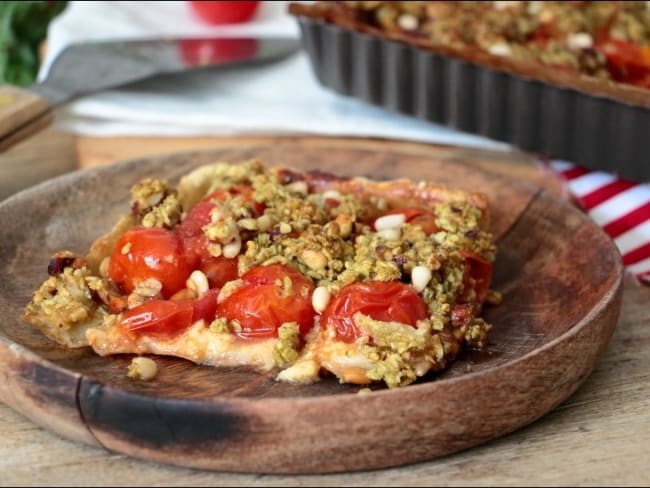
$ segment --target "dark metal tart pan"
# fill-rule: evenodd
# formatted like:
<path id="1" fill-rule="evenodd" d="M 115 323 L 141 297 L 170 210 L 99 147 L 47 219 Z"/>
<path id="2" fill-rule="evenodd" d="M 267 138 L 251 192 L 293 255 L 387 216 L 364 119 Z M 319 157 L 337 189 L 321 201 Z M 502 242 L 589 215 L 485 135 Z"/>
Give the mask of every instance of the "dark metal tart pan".
<path id="1" fill-rule="evenodd" d="M 578 163 L 592 169 L 612 172 L 635 180 L 650 180 L 650 90 L 558 70 L 532 63 L 524 63 L 475 51 L 465 52 L 442 46 L 434 46 L 421 39 L 388 34 L 370 26 L 348 20 L 319 5 L 291 4 L 290 11 L 299 21 L 303 41 L 315 74 L 321 84 L 341 94 L 358 98 L 390 110 L 511 144 L 523 150 Z"/>

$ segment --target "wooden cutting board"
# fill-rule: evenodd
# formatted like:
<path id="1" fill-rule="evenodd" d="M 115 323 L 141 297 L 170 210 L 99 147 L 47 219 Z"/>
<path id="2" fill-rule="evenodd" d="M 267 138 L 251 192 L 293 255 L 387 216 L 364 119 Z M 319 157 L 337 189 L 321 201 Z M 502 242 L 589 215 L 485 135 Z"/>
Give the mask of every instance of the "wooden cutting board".
<path id="1" fill-rule="evenodd" d="M 0 283 L 0 311 L 6 319 L 0 326 L 0 368 L 6 378 L 0 385 L 0 399 L 38 423 L 64 436 L 143 458 L 216 470 L 288 473 L 346 471 L 399 465 L 433 458 L 475 445 L 510 432 L 539 418 L 572 394 L 591 372 L 610 337 L 619 314 L 622 285 L 620 257 L 610 240 L 578 210 L 529 185 L 502 175 L 483 159 L 459 156 L 445 148 L 372 140 L 335 140 L 324 138 L 271 138 L 226 146 L 212 152 L 149 158 L 123 165 L 101 168 L 54 181 L 20 195 L 0 206 L 0 273 L 7 278 Z M 407 388 L 357 395 L 356 389 L 330 380 L 299 387 L 274 382 L 271 376 L 244 371 L 195 367 L 184 361 L 160 359 L 161 373 L 154 383 L 134 383 L 123 375 L 128 358 L 100 358 L 86 352 L 59 349 L 20 321 L 20 310 L 43 277 L 48 257 L 55 250 L 67 247 L 82 253 L 95 236 L 107 229 L 128 204 L 128 188 L 140 177 L 155 174 L 175 178 L 196 165 L 218 159 L 236 161 L 256 156 L 273 163 L 381 178 L 404 176 L 416 179 L 435 179 L 461 188 L 485 191 L 493 203 L 493 230 L 499 241 L 495 287 L 504 293 L 504 303 L 485 312 L 495 326 L 487 354 L 463 356 L 447 373 Z"/>

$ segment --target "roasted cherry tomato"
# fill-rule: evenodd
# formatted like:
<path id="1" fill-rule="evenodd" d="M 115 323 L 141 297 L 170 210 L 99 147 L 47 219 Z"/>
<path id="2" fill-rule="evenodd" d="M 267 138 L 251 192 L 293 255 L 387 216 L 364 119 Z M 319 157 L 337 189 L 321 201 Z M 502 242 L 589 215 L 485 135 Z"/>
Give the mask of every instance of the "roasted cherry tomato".
<path id="1" fill-rule="evenodd" d="M 260 1 L 188 1 L 190 7 L 200 19 L 209 24 L 219 24 L 244 22 L 250 20 L 253 16 L 259 5 Z"/>
<path id="2" fill-rule="evenodd" d="M 211 257 L 208 251 L 208 242 L 207 238 L 203 232 L 202 227 L 210 223 L 210 212 L 215 206 L 212 202 L 200 202 L 193 207 L 177 228 L 177 232 L 182 242 L 184 251 L 188 261 L 192 264 L 193 268 L 198 268 L 201 262 Z"/>
<path id="3" fill-rule="evenodd" d="M 202 319 L 208 324 L 212 322 L 216 318 L 217 300 L 219 289 L 210 289 L 203 297 L 190 301 L 193 308 L 192 323 Z"/>
<path id="4" fill-rule="evenodd" d="M 152 300 L 126 312 L 121 322 L 122 327 L 126 328 L 128 331 L 139 334 L 163 336 L 172 336 L 181 332 L 190 326 L 193 322 L 194 308 L 191 300 L 186 300 L 178 302 L 165 300 Z"/>
<path id="5" fill-rule="evenodd" d="M 429 314 L 425 303 L 411 286 L 396 281 L 388 282 L 373 281 L 375 282 L 355 283 L 344 287 L 330 302 L 321 317 L 321 323 L 325 327 L 335 327 L 337 338 L 346 342 L 352 342 L 360 336 L 360 332 L 354 321 L 354 315 L 359 312 L 373 319 L 381 321 L 391 321 L 414 326 L 418 320 L 425 319 Z"/>
<path id="6" fill-rule="evenodd" d="M 428 235 L 438 232 L 440 229 L 436 222 L 436 216 L 432 211 L 413 207 L 407 207 L 405 208 L 400 208 L 394 209 L 386 213 L 386 215 L 403 214 L 405 215 L 407 223 L 421 226 L 424 232 Z"/>
<path id="7" fill-rule="evenodd" d="M 216 316 L 218 290 L 209 290 L 203 297 L 193 300 L 181 300 L 177 301 L 163 300 L 152 300 L 130 310 L 124 314 L 121 325 L 131 332 L 141 334 L 163 336 L 173 336 L 185 330 L 191 325 L 201 319 L 208 325 Z"/>
<path id="8" fill-rule="evenodd" d="M 464 289 L 464 293 L 470 290 L 474 290 L 476 294 L 476 301 L 479 305 L 483 303 L 487 295 L 492 277 L 493 271 L 493 266 L 490 262 L 471 252 L 464 251 L 462 253 L 465 259 L 466 265 L 463 281 Z M 458 302 L 464 303 L 464 299 L 462 296 Z"/>
<path id="9" fill-rule="evenodd" d="M 170 231 L 160 228 L 131 228 L 118 241 L 114 249 L 110 260 L 109 271 L 110 277 L 124 293 L 131 293 L 139 283 L 151 278 L 158 280 L 162 285 L 162 296 L 167 298 L 185 287 L 186 280 L 192 271 L 192 265 L 186 260 L 181 242 L 177 235 Z"/>
<path id="10" fill-rule="evenodd" d="M 210 288 L 220 288 L 229 281 L 236 280 L 238 277 L 238 261 L 236 258 L 230 259 L 221 256 L 219 257 L 211 257 L 203 260 L 200 265 L 200 269 L 207 277 Z"/>
<path id="11" fill-rule="evenodd" d="M 607 60 L 608 69 L 614 79 L 618 81 L 642 86 L 646 86 L 650 77 L 650 46 L 640 46 L 623 40 L 615 39 L 608 39 L 595 47 L 606 56 Z"/>
<path id="12" fill-rule="evenodd" d="M 315 314 L 311 303 L 311 299 L 314 287 L 310 280 L 298 272 L 282 265 L 272 265 L 252 268 L 241 277 L 245 284 L 217 306 L 217 317 L 224 317 L 231 321 L 236 319 L 241 326 L 241 330 L 236 332 L 241 338 L 260 338 L 277 337 L 277 330 L 283 323 L 290 322 L 298 323 L 301 334 L 307 333 L 312 327 Z M 287 288 L 286 284 L 288 280 L 292 281 Z"/>
<path id="13" fill-rule="evenodd" d="M 226 190 L 218 190 L 208 195 L 191 209 L 177 228 L 177 232 L 183 242 L 183 246 L 189 262 L 196 268 L 200 268 L 205 272 L 200 263 L 213 259 L 208 250 L 208 241 L 202 229 L 211 222 L 211 210 L 218 206 L 218 202 L 238 195 L 242 196 L 249 206 L 254 216 L 259 216 L 263 214 L 266 205 L 254 201 L 252 187 L 239 186 Z M 211 283 L 211 287 L 219 287 L 229 279 L 221 279 Z"/>

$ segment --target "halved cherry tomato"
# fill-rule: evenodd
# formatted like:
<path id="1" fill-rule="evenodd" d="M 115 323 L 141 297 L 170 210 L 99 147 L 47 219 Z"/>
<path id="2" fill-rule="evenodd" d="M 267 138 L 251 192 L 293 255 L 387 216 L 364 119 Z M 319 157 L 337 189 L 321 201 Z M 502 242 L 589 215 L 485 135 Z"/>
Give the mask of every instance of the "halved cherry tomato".
<path id="1" fill-rule="evenodd" d="M 161 336 L 172 336 L 181 332 L 197 321 L 202 319 L 208 325 L 216 316 L 218 290 L 209 290 L 202 298 L 194 300 L 181 300 L 177 301 L 165 300 L 152 300 L 130 310 L 124 314 L 121 325 L 131 332 L 141 334 Z"/>
<path id="2" fill-rule="evenodd" d="M 229 281 L 236 280 L 238 277 L 238 261 L 236 258 L 230 259 L 221 256 L 219 257 L 211 257 L 203 260 L 200 265 L 200 270 L 206 275 L 210 288 L 220 288 Z"/>
<path id="3" fill-rule="evenodd" d="M 424 302 L 412 287 L 398 281 L 386 282 L 374 281 L 347 285 L 331 300 L 321 317 L 321 324 L 325 327 L 334 327 L 338 338 L 345 342 L 352 342 L 360 336 L 360 331 L 354 322 L 354 315 L 359 312 L 375 320 L 397 322 L 415 327 L 417 321 L 428 317 L 428 311 Z"/>
<path id="4" fill-rule="evenodd" d="M 404 214 L 406 218 L 407 223 L 421 226 L 426 235 L 430 235 L 439 231 L 440 229 L 436 222 L 436 216 L 432 211 L 413 207 L 407 207 L 403 208 L 399 208 L 391 210 L 384 215 Z"/>
<path id="5" fill-rule="evenodd" d="M 162 296 L 167 298 L 185 287 L 186 280 L 192 271 L 192 267 L 184 255 L 181 242 L 177 235 L 168 230 L 160 228 L 137 228 L 129 229 L 118 241 L 111 256 L 109 268 L 109 276 L 124 293 L 131 293 L 139 283 L 151 278 L 158 280 L 162 285 Z"/>
<path id="6" fill-rule="evenodd" d="M 217 308 L 217 316 L 226 318 L 231 321 L 236 319 L 241 326 L 241 330 L 236 332 L 241 338 L 264 338 L 277 336 L 277 329 L 285 322 L 297 322 L 302 335 L 309 331 L 313 325 L 315 315 L 311 302 L 311 298 L 314 288 L 311 280 L 294 270 L 282 265 L 272 265 L 253 268 L 242 276 L 244 285 L 223 301 Z M 291 279 L 291 286 L 288 290 L 284 284 L 286 278 Z"/>
<path id="7" fill-rule="evenodd" d="M 126 312 L 123 317 L 120 325 L 132 333 L 161 336 L 172 336 L 181 332 L 187 328 L 193 323 L 194 307 L 190 300 L 177 301 L 159 300 L 152 300 Z"/>
<path id="8" fill-rule="evenodd" d="M 211 289 L 207 291 L 203 297 L 190 301 L 193 307 L 192 323 L 202 319 L 208 324 L 214 320 L 216 316 L 217 302 L 217 298 L 219 293 L 219 289 Z"/>
<path id="9" fill-rule="evenodd" d="M 464 290 L 463 294 L 470 290 L 474 290 L 476 294 L 476 300 L 479 305 L 483 303 L 487 295 L 492 277 L 493 271 L 493 265 L 488 261 L 473 253 L 466 251 L 460 252 L 465 259 L 466 265 L 465 271 L 463 279 Z M 459 303 L 464 303 L 464 297 L 460 297 Z"/>

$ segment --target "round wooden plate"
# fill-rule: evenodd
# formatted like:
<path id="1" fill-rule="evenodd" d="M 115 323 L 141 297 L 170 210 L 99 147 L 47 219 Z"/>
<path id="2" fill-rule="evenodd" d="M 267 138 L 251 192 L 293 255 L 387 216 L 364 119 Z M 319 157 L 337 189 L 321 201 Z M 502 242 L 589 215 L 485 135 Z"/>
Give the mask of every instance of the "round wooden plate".
<path id="1" fill-rule="evenodd" d="M 37 423 L 64 436 L 142 458 L 207 469 L 267 473 L 312 473 L 379 468 L 426 460 L 473 446 L 520 428 L 548 412 L 574 392 L 592 370 L 613 332 L 621 306 L 622 268 L 619 254 L 609 238 L 578 210 L 529 185 L 512 181 L 483 165 L 431 158 L 425 151 L 410 151 L 387 142 L 337 144 L 326 139 L 298 140 L 153 158 L 67 175 L 18 194 L 0 205 L 0 399 Z M 145 176 L 164 176 L 173 180 L 197 165 L 217 160 L 238 161 L 257 156 L 268 163 L 380 178 L 405 177 L 438 181 L 461 188 L 486 192 L 492 203 L 492 227 L 499 244 L 494 287 L 504 293 L 503 303 L 484 312 L 494 327 L 486 353 L 463 355 L 448 371 L 404 388 L 357 395 L 358 388 L 327 379 L 310 386 L 291 386 L 247 370 L 208 368 L 169 358 L 159 358 L 160 375 L 152 382 L 135 382 L 124 376 L 130 357 L 100 358 L 86 349 L 69 350 L 56 346 L 21 320 L 20 315 L 31 294 L 46 277 L 47 260 L 54 251 L 66 248 L 81 254 L 127 210 L 130 185 Z"/>

